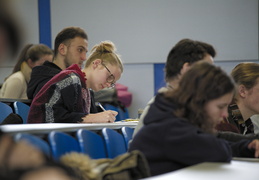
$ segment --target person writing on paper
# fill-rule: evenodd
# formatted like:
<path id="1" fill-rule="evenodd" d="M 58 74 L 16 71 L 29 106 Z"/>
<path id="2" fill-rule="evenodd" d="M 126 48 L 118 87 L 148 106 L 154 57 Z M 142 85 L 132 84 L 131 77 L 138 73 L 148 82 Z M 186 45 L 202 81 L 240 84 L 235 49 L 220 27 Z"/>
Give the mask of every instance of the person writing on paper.
<path id="1" fill-rule="evenodd" d="M 45 84 L 33 100 L 30 109 L 28 117 L 28 123 L 78 123 L 76 122 L 85 123 L 101 123 L 114 122 L 117 112 L 115 111 L 109 110 L 93 114 L 90 113 L 90 109 L 91 99 L 89 89 L 96 91 L 98 91 L 104 88 L 113 87 L 115 82 L 120 79 L 123 69 L 123 65 L 119 56 L 116 52 L 115 45 L 110 41 L 104 41 L 94 46 L 83 70 L 80 70 L 79 66 L 75 64 L 55 75 L 52 79 Z"/>
<path id="2" fill-rule="evenodd" d="M 224 118 L 228 116 L 228 106 L 231 102 L 235 91 L 235 85 L 231 78 L 223 71 L 218 67 L 206 62 L 197 62 L 182 77 L 177 88 L 157 95 L 147 114 L 144 119 L 144 125 L 134 138 L 130 144 L 129 151 L 138 150 L 142 152 L 146 157 L 150 167 L 152 176 L 176 170 L 203 162 L 230 162 L 233 156 L 238 157 L 259 157 L 259 140 L 243 140 L 238 142 L 232 143 L 216 137 L 216 125 Z"/>
<path id="3" fill-rule="evenodd" d="M 67 68 L 73 64 L 77 64 L 81 67 L 86 60 L 88 49 L 88 36 L 85 30 L 79 27 L 73 26 L 63 28 L 56 36 L 54 43 L 54 56 L 52 62 L 47 61 L 41 66 L 34 67 L 32 70 L 30 81 L 29 80 L 27 91 L 27 95 L 29 99 L 33 99 L 44 85 L 52 78 L 61 71 Z M 91 99 L 91 104 L 90 113 L 96 113 L 99 111 L 95 105 L 94 92 L 90 89 Z"/>

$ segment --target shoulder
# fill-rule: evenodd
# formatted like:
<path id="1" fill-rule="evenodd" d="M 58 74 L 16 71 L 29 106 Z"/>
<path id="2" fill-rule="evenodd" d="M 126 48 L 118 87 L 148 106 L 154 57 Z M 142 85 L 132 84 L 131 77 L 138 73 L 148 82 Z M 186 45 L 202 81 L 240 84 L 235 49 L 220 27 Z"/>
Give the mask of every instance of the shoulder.
<path id="1" fill-rule="evenodd" d="M 81 83 L 79 75 L 77 73 L 69 71 L 64 72 L 63 70 L 62 72 L 61 72 L 52 78 L 48 83 L 49 83 L 56 86 L 60 87 L 61 89 L 71 86 L 75 87 L 75 85 L 78 86 L 82 86 L 82 83 Z"/>
<path id="2" fill-rule="evenodd" d="M 46 64 L 46 61 L 43 65 L 39 66 L 35 66 L 32 70 L 32 74 L 42 74 L 40 73 L 46 74 L 44 73 L 48 74 L 51 73 L 49 74 L 54 74 L 52 73 L 56 74 L 62 71 L 62 69 L 55 64 L 51 62 L 47 62 Z"/>
<path id="3" fill-rule="evenodd" d="M 78 79 L 75 77 L 78 77 L 80 79 L 81 83 L 85 84 L 86 79 L 85 76 L 85 75 L 81 70 L 77 64 L 73 64 L 75 65 L 72 65 L 66 69 L 62 71 L 61 70 L 61 74 L 66 74 L 70 76 L 74 79 Z"/>
<path id="4" fill-rule="evenodd" d="M 25 81 L 25 78 L 21 71 L 19 71 L 15 73 L 10 76 L 6 79 L 6 82 L 15 81 L 13 80 L 18 81 Z"/>
<path id="5" fill-rule="evenodd" d="M 60 72 L 62 69 L 54 63 L 53 62 L 45 61 L 43 65 L 41 66 L 46 67 L 47 67 L 59 70 Z"/>

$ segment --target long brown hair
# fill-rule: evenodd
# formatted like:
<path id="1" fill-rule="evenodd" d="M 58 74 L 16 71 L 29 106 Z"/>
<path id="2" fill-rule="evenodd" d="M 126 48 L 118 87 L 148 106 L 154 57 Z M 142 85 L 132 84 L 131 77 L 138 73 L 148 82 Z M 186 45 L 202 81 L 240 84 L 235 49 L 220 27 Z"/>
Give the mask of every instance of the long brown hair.
<path id="1" fill-rule="evenodd" d="M 170 99 L 176 103 L 177 108 L 174 112 L 176 116 L 187 119 L 187 120 L 201 128 L 205 131 L 211 131 L 211 122 L 207 119 L 207 115 L 205 114 L 204 109 L 205 104 L 212 100 L 216 99 L 230 92 L 234 91 L 234 83 L 232 79 L 220 68 L 208 63 L 204 62 L 196 62 L 193 66 L 189 71 L 185 73 L 179 84 L 178 88 L 165 94 L 166 98 Z"/>
<path id="2" fill-rule="evenodd" d="M 17 72 L 21 70 L 21 64 L 28 61 L 28 59 L 31 59 L 32 62 L 36 62 L 37 61 L 42 57 L 45 55 L 53 55 L 53 51 L 47 45 L 41 44 L 28 44 L 26 45 L 25 45 L 20 54 L 17 61 L 16 65 L 15 65 L 12 73 L 13 73 Z"/>

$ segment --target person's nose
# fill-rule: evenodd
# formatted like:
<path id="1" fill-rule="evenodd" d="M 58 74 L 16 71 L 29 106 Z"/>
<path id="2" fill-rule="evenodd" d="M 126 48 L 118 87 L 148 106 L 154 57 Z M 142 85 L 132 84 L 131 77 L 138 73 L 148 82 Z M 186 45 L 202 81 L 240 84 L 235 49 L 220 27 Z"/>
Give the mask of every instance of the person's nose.
<path id="1" fill-rule="evenodd" d="M 227 108 L 223 110 L 222 115 L 222 116 L 224 119 L 228 117 L 228 109 Z"/>
<path id="2" fill-rule="evenodd" d="M 113 83 L 107 82 L 105 84 L 106 88 L 111 88 Z"/>
<path id="3" fill-rule="evenodd" d="M 111 85 L 111 83 L 107 82 L 105 83 L 106 87 L 110 87 Z"/>
<path id="4" fill-rule="evenodd" d="M 82 61 L 84 61 L 88 58 L 87 57 L 86 53 L 82 53 L 81 58 Z"/>

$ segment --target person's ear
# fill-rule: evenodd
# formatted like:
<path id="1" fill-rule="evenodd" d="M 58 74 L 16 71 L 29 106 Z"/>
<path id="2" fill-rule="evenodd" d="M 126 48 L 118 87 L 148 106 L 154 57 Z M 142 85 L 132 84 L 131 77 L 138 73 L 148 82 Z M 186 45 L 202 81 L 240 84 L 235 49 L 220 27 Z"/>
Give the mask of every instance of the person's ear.
<path id="1" fill-rule="evenodd" d="M 189 63 L 187 62 L 185 63 L 184 63 L 180 72 L 181 75 L 185 74 L 190 68 L 191 67 Z"/>
<path id="2" fill-rule="evenodd" d="M 67 49 L 67 46 L 65 44 L 61 43 L 58 48 L 58 52 L 62 55 L 66 55 L 68 47 Z"/>
<path id="3" fill-rule="evenodd" d="M 96 59 L 92 62 L 93 66 L 94 69 L 98 67 L 98 65 L 102 63 L 102 60 L 100 59 Z"/>
<path id="4" fill-rule="evenodd" d="M 34 62 L 29 58 L 27 61 L 27 63 L 30 68 L 33 68 L 34 66 Z"/>
<path id="5" fill-rule="evenodd" d="M 247 94 L 247 90 L 245 86 L 243 85 L 239 85 L 237 89 L 238 93 L 241 98 L 245 98 Z"/>

